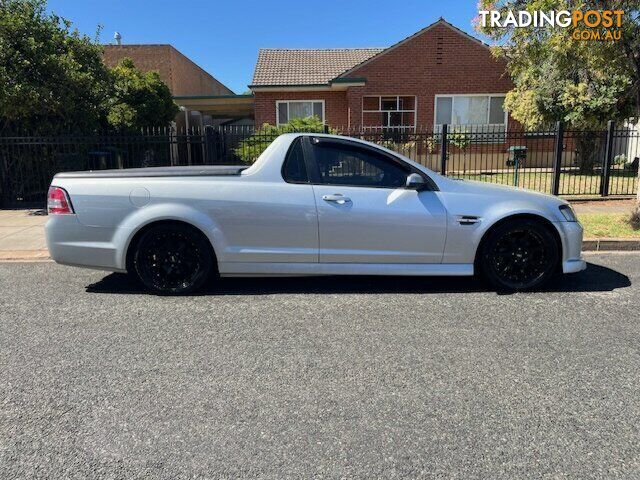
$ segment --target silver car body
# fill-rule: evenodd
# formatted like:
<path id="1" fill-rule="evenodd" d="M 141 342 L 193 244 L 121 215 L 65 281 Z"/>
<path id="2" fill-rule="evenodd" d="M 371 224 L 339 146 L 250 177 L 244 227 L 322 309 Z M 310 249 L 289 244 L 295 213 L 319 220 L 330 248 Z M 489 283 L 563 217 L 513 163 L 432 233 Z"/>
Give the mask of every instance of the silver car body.
<path id="1" fill-rule="evenodd" d="M 121 272 L 126 271 L 128 248 L 137 232 L 151 223 L 167 220 L 185 222 L 201 230 L 212 244 L 221 276 L 258 276 L 348 274 L 387 275 L 473 275 L 477 249 L 484 234 L 497 222 L 517 215 L 532 215 L 546 220 L 557 231 L 562 247 L 562 272 L 569 273 L 583 270 L 586 264 L 581 257 L 582 229 L 579 223 L 567 221 L 558 208 L 567 202 L 556 197 L 521 189 L 478 182 L 454 180 L 440 175 L 390 150 L 358 139 L 347 140 L 384 150 L 419 170 L 432 180 L 438 189 L 423 191 L 400 188 L 392 189 L 286 183 L 282 175 L 283 161 L 293 140 L 303 134 L 286 134 L 277 138 L 252 166 L 234 175 L 210 175 L 207 167 L 192 167 L 173 170 L 136 169 L 113 174 L 102 172 L 84 172 L 57 174 L 51 184 L 65 189 L 69 195 L 75 214 L 50 216 L 45 229 L 50 256 L 58 263 Z M 347 196 L 348 202 L 335 201 L 335 195 Z"/>

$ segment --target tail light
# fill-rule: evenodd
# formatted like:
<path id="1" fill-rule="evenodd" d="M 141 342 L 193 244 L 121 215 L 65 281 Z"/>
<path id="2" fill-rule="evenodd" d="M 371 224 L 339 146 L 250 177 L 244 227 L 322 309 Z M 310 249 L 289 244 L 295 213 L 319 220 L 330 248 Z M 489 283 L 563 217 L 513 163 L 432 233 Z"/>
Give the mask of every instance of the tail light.
<path id="1" fill-rule="evenodd" d="M 59 187 L 51 186 L 48 191 L 47 209 L 49 214 L 73 214 L 74 212 L 67 194 L 65 190 Z"/>

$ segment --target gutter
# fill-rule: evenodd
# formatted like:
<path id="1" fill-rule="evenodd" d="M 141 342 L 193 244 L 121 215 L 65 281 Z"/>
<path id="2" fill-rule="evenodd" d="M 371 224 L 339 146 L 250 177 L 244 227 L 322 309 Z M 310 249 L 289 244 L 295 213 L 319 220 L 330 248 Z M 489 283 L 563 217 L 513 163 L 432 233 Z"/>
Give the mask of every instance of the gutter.
<path id="1" fill-rule="evenodd" d="M 247 86 L 254 92 L 269 91 L 344 91 L 351 87 L 361 87 L 366 85 L 366 78 L 362 77 L 355 77 L 347 78 L 341 77 L 330 80 L 328 83 L 304 84 L 288 84 L 284 85 L 280 84 L 267 84 L 251 85 Z"/>

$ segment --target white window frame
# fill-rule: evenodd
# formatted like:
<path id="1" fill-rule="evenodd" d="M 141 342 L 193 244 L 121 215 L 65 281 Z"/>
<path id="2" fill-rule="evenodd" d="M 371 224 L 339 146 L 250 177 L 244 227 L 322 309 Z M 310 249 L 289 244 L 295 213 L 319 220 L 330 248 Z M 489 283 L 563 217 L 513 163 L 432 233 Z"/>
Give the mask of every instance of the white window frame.
<path id="1" fill-rule="evenodd" d="M 289 103 L 322 103 L 322 116 L 321 121 L 325 124 L 325 100 L 315 99 L 290 99 L 288 100 L 277 100 L 275 109 L 276 117 L 276 125 L 279 126 L 281 125 L 279 121 L 279 104 L 287 104 L 287 121 L 290 121 L 289 110 Z"/>
<path id="2" fill-rule="evenodd" d="M 399 95 L 396 94 L 392 95 L 362 95 L 361 124 L 364 128 L 395 129 L 402 131 L 411 130 L 416 131 L 417 117 L 417 95 Z M 364 122 L 364 113 L 413 113 L 413 125 L 396 127 L 385 125 L 378 127 L 367 125 Z M 382 110 L 382 98 L 393 98 L 396 97 L 396 108 L 399 104 L 401 97 L 412 97 L 414 100 L 414 105 L 413 109 Z M 378 109 L 374 110 L 364 109 L 364 102 L 365 98 L 378 98 Z M 390 114 L 386 117 L 390 120 Z"/>
<path id="3" fill-rule="evenodd" d="M 436 120 L 437 118 L 437 99 L 443 97 L 452 98 L 452 123 L 453 121 L 453 114 L 454 108 L 453 104 L 456 97 L 488 97 L 487 108 L 487 120 L 489 120 L 491 99 L 493 97 L 499 97 L 506 98 L 506 93 L 492 93 L 486 94 L 482 94 L 435 94 L 433 117 L 434 132 L 439 131 L 439 127 Z M 482 124 L 482 126 L 504 126 L 504 133 L 507 133 L 508 125 L 508 112 L 504 110 L 504 122 L 500 124 L 489 124 L 491 123 Z M 458 126 L 459 124 L 450 123 L 451 126 Z M 470 125 L 468 124 L 461 124 L 459 125 Z M 472 124 L 476 125 L 480 126 L 477 124 Z"/>

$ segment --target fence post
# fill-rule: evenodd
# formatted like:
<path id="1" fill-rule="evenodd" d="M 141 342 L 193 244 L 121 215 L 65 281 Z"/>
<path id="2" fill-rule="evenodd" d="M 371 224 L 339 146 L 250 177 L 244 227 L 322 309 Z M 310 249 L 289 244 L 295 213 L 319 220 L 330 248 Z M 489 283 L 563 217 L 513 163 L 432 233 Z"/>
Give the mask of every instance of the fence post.
<path id="1" fill-rule="evenodd" d="M 5 171 L 6 167 L 5 155 L 4 151 L 5 151 L 4 144 L 2 146 L 3 140 L 0 136 L 0 208 L 4 207 L 5 187 Z M 9 145 L 6 145 L 7 150 Z"/>
<path id="2" fill-rule="evenodd" d="M 170 157 L 170 165 L 175 166 L 179 165 L 179 149 L 177 137 L 177 129 L 174 122 L 172 122 L 168 130 L 168 137 Z"/>
<path id="3" fill-rule="evenodd" d="M 564 125 L 562 121 L 558 121 L 556 124 L 556 131 L 555 148 L 553 168 L 553 172 L 552 195 L 559 195 L 560 184 L 560 180 L 562 156 L 564 140 Z"/>
<path id="4" fill-rule="evenodd" d="M 212 165 L 215 164 L 214 159 L 215 150 L 214 137 L 214 127 L 210 125 L 204 126 L 204 149 L 205 153 L 203 161 L 204 164 Z"/>
<path id="5" fill-rule="evenodd" d="M 2 148 L 0 148 L 0 204 L 0 208 L 4 207 L 5 187 L 5 155 Z"/>
<path id="6" fill-rule="evenodd" d="M 612 162 L 613 147 L 615 128 L 615 122 L 611 119 L 607 125 L 607 133 L 605 155 L 601 181 L 600 192 L 603 197 L 608 196 L 609 192 L 610 171 Z"/>
<path id="7" fill-rule="evenodd" d="M 442 127 L 441 138 L 441 174 L 446 176 L 447 158 L 447 147 L 448 143 L 447 136 L 448 125 L 443 123 Z"/>

